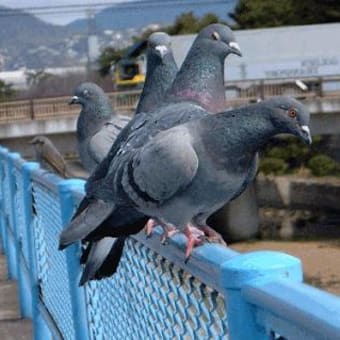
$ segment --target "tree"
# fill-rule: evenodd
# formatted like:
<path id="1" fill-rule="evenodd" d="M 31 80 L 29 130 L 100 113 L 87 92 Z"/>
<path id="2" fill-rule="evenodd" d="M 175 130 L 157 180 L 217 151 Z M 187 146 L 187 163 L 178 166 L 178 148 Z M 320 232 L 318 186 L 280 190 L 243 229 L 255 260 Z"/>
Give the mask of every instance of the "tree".
<path id="1" fill-rule="evenodd" d="M 210 24 L 219 22 L 219 18 L 213 13 L 208 13 L 201 18 L 196 17 L 192 12 L 186 12 L 176 17 L 174 24 L 165 28 L 165 31 L 171 35 L 188 34 L 198 33 L 202 28 Z"/>
<path id="2" fill-rule="evenodd" d="M 102 77 L 103 77 L 109 74 L 113 63 L 115 63 L 119 61 L 122 57 L 126 49 L 122 50 L 117 50 L 114 48 L 110 46 L 109 46 L 104 49 L 99 57 L 98 61 L 99 63 L 99 72 Z"/>
<path id="3" fill-rule="evenodd" d="M 30 86 L 36 86 L 40 83 L 44 81 L 52 75 L 48 73 L 43 69 L 40 70 L 35 70 L 27 71 L 25 72 L 27 84 Z"/>
<path id="4" fill-rule="evenodd" d="M 235 28 L 243 29 L 252 28 L 270 27 L 292 25 L 298 25 L 322 23 L 332 22 L 336 22 L 340 21 L 340 2 L 336 0 L 283 0 L 279 1 L 275 0 L 240 0 L 235 8 L 234 12 L 229 14 L 232 19 L 236 22 Z"/>
<path id="5" fill-rule="evenodd" d="M 8 83 L 6 83 L 2 80 L 0 80 L 0 101 L 6 101 L 14 97 L 15 93 L 15 91 L 12 87 L 12 84 Z"/>
<path id="6" fill-rule="evenodd" d="M 166 28 L 166 31 L 171 35 L 186 34 L 195 33 L 196 31 L 197 24 L 199 20 L 193 13 L 194 12 L 186 12 L 176 18 L 174 24 Z"/>

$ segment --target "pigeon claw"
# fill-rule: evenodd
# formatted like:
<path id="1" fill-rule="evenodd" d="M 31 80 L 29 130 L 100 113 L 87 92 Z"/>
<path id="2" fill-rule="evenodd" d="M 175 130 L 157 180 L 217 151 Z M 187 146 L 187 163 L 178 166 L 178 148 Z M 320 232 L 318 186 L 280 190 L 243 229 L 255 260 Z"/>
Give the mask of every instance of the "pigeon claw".
<path id="1" fill-rule="evenodd" d="M 204 232 L 194 226 L 190 224 L 188 224 L 185 230 L 185 235 L 186 235 L 188 239 L 187 244 L 185 255 L 185 262 L 186 264 L 190 257 L 194 247 L 200 245 L 204 242 Z"/>
<path id="2" fill-rule="evenodd" d="M 227 246 L 227 244 L 224 240 L 220 234 L 213 229 L 207 225 L 203 225 L 205 226 L 200 226 L 200 228 L 204 233 L 207 237 L 206 238 L 207 241 L 211 243 L 216 243 L 220 244 L 224 246 Z"/>
<path id="3" fill-rule="evenodd" d="M 167 240 L 178 232 L 178 229 L 171 225 L 166 225 L 164 226 L 163 227 L 164 231 L 162 235 L 160 240 L 162 245 L 166 244 Z"/>
<path id="4" fill-rule="evenodd" d="M 148 220 L 145 226 L 145 231 L 147 239 L 148 238 L 151 236 L 153 229 L 157 224 L 156 220 L 155 220 L 151 218 L 151 219 Z"/>

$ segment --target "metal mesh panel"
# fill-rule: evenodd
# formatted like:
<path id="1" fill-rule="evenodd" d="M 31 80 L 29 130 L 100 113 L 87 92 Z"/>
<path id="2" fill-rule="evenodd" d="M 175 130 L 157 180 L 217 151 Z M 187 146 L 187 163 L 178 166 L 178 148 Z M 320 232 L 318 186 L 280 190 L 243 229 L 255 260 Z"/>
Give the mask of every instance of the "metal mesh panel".
<path id="1" fill-rule="evenodd" d="M 5 175 L 4 172 L 2 157 L 0 154 L 0 217 L 1 229 L 0 227 L 2 249 L 0 249 L 4 252 L 6 251 L 5 238 L 5 221 L 4 217 L 5 213 L 4 206 L 3 184 L 3 179 Z"/>
<path id="2" fill-rule="evenodd" d="M 118 273 L 111 278 L 88 284 L 86 288 L 87 304 L 91 338 L 96 339 L 149 339 L 172 338 L 191 339 L 196 338 L 205 339 L 220 338 L 227 339 L 228 335 L 226 310 L 223 297 L 189 274 L 136 241 L 129 239 L 126 244 Z"/>
<path id="3" fill-rule="evenodd" d="M 75 338 L 72 314 L 71 299 L 69 291 L 69 284 L 65 252 L 58 251 L 58 244 L 59 234 L 62 228 L 59 199 L 56 194 L 43 186 L 35 182 L 33 183 L 34 213 L 34 229 L 35 247 L 38 277 L 40 285 L 40 292 L 42 300 L 66 340 Z"/>

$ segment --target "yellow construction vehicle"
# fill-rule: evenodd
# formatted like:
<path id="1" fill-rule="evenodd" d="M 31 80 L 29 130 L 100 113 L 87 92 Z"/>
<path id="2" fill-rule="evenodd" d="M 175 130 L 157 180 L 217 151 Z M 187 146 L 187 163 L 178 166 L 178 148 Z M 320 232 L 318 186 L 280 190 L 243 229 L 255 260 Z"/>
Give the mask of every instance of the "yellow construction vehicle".
<path id="1" fill-rule="evenodd" d="M 145 81 L 146 63 L 146 57 L 144 52 L 146 47 L 146 41 L 142 41 L 135 44 L 127 51 L 123 58 L 118 61 L 114 66 L 113 75 L 113 82 L 115 90 L 122 90 L 137 89 L 142 88 Z"/>

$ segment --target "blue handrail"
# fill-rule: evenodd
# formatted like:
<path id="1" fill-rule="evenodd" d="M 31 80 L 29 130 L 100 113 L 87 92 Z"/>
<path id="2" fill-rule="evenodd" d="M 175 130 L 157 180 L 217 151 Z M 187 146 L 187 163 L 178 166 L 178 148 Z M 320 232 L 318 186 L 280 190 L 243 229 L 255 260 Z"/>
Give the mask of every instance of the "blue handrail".
<path id="1" fill-rule="evenodd" d="M 302 270 L 300 260 L 284 253 L 264 251 L 240 254 L 228 248 L 213 244 L 206 244 L 195 249 L 189 262 L 184 262 L 185 236 L 176 234 L 166 245 L 161 245 L 159 238 L 161 231 L 157 228 L 149 239 L 142 232 L 128 239 L 118 271 L 112 278 L 91 282 L 82 287 L 78 286 L 81 269 L 79 262 L 81 245 L 74 245 L 62 252 L 58 251 L 58 236 L 63 227 L 67 224 L 84 194 L 84 180 L 64 180 L 40 168 L 37 163 L 25 161 L 17 154 L 0 147 L 0 229 L 3 249 L 8 259 L 9 278 L 18 279 L 20 304 L 22 316 L 33 318 L 34 339 L 82 339 L 186 338 L 215 339 L 272 339 L 278 336 L 288 339 L 340 339 L 340 298 L 302 283 Z"/>

